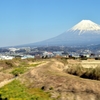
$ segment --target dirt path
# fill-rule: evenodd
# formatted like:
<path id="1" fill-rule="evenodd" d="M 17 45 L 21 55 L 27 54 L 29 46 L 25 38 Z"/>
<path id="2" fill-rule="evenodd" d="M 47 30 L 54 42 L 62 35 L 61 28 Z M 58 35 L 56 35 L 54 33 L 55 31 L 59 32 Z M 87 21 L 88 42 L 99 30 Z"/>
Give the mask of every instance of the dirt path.
<path id="1" fill-rule="evenodd" d="M 0 81 L 0 88 L 9 83 L 16 79 L 17 78 L 13 78 L 11 79 L 2 81 L 1 83 Z"/>

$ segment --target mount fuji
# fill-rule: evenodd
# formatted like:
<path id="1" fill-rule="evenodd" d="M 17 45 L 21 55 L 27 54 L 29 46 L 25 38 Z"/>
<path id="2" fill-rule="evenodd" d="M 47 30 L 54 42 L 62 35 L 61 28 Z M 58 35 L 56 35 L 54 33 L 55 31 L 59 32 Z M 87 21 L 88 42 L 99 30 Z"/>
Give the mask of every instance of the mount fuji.
<path id="1" fill-rule="evenodd" d="M 70 29 L 59 35 L 53 38 L 48 39 L 40 42 L 29 44 L 32 46 L 47 46 L 45 45 L 52 46 L 63 46 L 61 45 L 66 46 L 77 46 L 75 47 L 80 46 L 87 46 L 100 44 L 100 25 L 97 24 L 89 20 L 83 20 L 81 21 Z"/>

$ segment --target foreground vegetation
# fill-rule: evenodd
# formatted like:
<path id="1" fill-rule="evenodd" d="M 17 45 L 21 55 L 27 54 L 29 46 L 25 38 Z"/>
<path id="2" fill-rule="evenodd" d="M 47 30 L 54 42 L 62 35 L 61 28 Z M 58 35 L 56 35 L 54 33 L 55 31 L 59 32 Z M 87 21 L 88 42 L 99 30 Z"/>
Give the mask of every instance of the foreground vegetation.
<path id="1" fill-rule="evenodd" d="M 38 88 L 28 88 L 24 85 L 19 82 L 21 81 L 15 80 L 14 81 L 6 85 L 0 89 L 0 100 L 54 100 L 50 98 L 50 94 L 45 92 L 42 90 Z"/>
<path id="2" fill-rule="evenodd" d="M 98 66 L 95 68 L 86 68 L 82 67 L 79 63 L 78 65 L 69 66 L 67 70 L 66 71 L 67 73 L 78 76 L 82 78 L 92 79 L 96 80 L 100 80 L 100 66 Z"/>

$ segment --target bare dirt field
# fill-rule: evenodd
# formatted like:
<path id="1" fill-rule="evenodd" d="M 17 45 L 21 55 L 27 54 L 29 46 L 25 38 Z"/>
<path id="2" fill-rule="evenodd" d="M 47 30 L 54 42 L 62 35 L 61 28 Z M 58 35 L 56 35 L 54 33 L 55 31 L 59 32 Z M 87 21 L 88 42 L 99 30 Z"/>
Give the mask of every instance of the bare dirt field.
<path id="1" fill-rule="evenodd" d="M 83 66 L 81 67 L 88 68 L 95 68 L 99 66 L 100 66 L 100 60 L 93 60 L 95 59 L 87 60 L 74 60 L 70 59 L 72 60 L 67 60 L 69 66 L 70 65 L 78 65 L 79 64 Z"/>
<path id="2" fill-rule="evenodd" d="M 91 60 L 93 61 L 85 60 L 87 61 L 82 61 L 81 63 L 83 67 L 88 68 L 94 68 L 98 66 L 100 66 L 100 61 L 98 60 Z"/>

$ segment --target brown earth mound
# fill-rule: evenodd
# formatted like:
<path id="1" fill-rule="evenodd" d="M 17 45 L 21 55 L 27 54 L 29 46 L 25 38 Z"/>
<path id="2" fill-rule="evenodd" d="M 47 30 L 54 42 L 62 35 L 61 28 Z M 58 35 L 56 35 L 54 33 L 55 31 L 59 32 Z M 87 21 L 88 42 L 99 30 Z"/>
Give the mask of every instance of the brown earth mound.
<path id="1" fill-rule="evenodd" d="M 100 96 L 100 81 L 85 79 L 80 78 L 76 76 L 70 75 L 64 72 L 64 71 L 67 67 L 61 62 L 58 61 L 54 59 L 51 60 L 44 64 L 42 64 L 37 67 L 36 67 L 29 72 L 25 74 L 20 77 L 21 82 L 25 84 L 27 87 L 32 88 L 40 88 L 45 91 L 51 93 L 51 97 L 56 99 L 57 100 L 99 100 Z"/>

